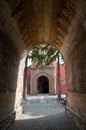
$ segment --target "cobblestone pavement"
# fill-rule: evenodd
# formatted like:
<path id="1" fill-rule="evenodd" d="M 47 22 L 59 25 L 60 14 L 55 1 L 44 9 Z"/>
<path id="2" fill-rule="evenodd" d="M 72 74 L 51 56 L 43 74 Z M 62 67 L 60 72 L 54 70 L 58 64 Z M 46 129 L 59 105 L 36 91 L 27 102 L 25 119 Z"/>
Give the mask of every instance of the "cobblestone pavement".
<path id="1" fill-rule="evenodd" d="M 37 94 L 39 95 L 29 96 L 27 96 L 27 99 L 28 103 L 32 104 L 33 103 L 44 103 L 42 102 L 47 103 L 51 103 L 56 102 L 56 101 L 58 97 L 58 95 L 53 95 L 43 94 L 45 95 L 41 94 Z M 66 98 L 66 94 L 61 94 L 61 98 Z"/>
<path id="2" fill-rule="evenodd" d="M 24 108 L 24 114 L 23 114 L 19 117 L 17 118 L 15 124 L 8 130 L 79 130 L 75 124 L 71 119 L 65 112 L 64 106 L 58 101 L 54 99 L 54 102 L 52 102 L 52 99 L 47 102 L 44 101 L 45 99 L 43 98 L 43 103 L 41 100 L 41 104 L 40 102 L 35 103 L 33 102 L 29 102 L 28 99 L 26 103 L 25 101 Z M 42 100 L 42 98 L 40 99 Z"/>

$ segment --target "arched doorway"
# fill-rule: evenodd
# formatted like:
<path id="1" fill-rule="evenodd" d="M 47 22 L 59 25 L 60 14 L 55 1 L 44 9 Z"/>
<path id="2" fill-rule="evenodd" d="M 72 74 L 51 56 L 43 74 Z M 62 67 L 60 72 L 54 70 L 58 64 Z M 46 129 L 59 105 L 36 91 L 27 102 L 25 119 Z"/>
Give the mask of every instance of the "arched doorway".
<path id="1" fill-rule="evenodd" d="M 37 80 L 37 85 L 38 93 L 49 93 L 49 81 L 47 77 L 45 76 L 40 76 Z"/>

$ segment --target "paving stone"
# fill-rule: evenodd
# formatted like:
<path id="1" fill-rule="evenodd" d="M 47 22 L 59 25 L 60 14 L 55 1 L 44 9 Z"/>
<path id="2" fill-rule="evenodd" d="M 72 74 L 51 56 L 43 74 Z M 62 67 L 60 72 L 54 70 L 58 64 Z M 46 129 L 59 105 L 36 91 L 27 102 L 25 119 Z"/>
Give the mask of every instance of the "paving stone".
<path id="1" fill-rule="evenodd" d="M 55 97 L 53 104 L 50 99 L 49 101 L 51 102 L 45 103 L 47 102 L 29 103 L 28 99 L 24 104 L 24 112 L 21 116 L 17 118 L 15 124 L 8 130 L 79 130 L 75 124 L 72 120 L 65 112 L 65 107 L 61 104 L 60 103 Z M 45 100 L 45 99 L 46 98 L 42 99 Z"/>

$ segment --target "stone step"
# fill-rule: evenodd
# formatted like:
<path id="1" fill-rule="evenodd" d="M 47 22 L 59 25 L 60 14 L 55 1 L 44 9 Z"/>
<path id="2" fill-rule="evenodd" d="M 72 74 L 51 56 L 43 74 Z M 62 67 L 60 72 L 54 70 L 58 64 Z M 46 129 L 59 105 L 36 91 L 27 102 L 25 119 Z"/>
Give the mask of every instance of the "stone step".
<path id="1" fill-rule="evenodd" d="M 32 104 L 35 103 L 55 103 L 57 100 L 58 96 L 56 95 L 39 95 L 35 96 L 27 96 L 27 99 L 28 103 Z"/>

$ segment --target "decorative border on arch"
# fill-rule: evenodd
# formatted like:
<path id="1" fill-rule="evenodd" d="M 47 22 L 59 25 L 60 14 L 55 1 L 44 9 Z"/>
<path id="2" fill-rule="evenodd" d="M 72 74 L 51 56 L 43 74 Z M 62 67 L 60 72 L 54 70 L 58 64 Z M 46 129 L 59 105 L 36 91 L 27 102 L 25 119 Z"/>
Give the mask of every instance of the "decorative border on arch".
<path id="1" fill-rule="evenodd" d="M 37 81 L 38 77 L 42 76 L 46 76 L 48 79 L 49 81 L 50 75 L 44 72 L 41 72 L 36 75 L 35 76 L 33 79 L 34 81 L 36 79 Z"/>
<path id="2" fill-rule="evenodd" d="M 33 87 L 32 87 L 35 82 L 35 86 L 37 89 L 37 79 L 41 76 L 46 76 L 48 78 L 49 82 L 49 87 L 50 85 L 50 75 L 45 72 L 40 72 L 36 74 L 32 79 L 32 80 L 31 93 L 33 93 Z M 37 94 L 36 92 L 35 94 Z M 36 89 L 36 91 L 37 91 L 37 90 Z"/>

